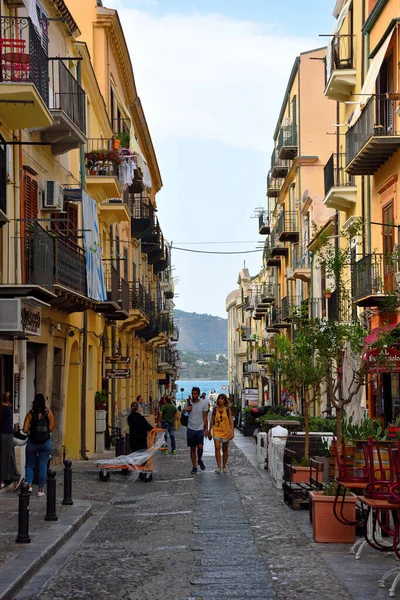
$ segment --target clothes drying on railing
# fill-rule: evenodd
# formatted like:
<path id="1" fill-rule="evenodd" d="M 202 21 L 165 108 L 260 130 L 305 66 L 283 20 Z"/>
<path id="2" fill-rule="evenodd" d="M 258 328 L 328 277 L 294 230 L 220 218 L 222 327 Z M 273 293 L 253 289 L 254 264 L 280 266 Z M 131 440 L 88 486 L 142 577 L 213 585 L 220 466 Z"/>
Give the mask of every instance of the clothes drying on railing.
<path id="1" fill-rule="evenodd" d="M 133 183 L 135 174 L 135 170 L 138 168 L 134 160 L 135 155 L 131 151 L 127 149 L 122 149 L 120 153 L 122 160 L 119 166 L 119 180 L 124 190 Z"/>

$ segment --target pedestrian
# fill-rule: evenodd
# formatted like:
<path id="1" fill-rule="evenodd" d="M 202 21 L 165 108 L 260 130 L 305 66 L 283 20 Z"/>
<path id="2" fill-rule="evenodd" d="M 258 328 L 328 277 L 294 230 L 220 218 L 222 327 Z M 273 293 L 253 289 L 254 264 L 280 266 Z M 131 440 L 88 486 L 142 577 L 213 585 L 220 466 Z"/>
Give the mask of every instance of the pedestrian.
<path id="1" fill-rule="evenodd" d="M 171 396 L 166 395 L 166 402 L 161 408 L 160 413 L 161 425 L 164 430 L 165 428 L 165 442 L 166 448 L 165 453 L 168 454 L 168 433 L 170 438 L 171 444 L 171 454 L 176 455 L 176 445 L 174 432 L 175 430 L 175 422 L 177 411 L 176 407 L 172 402 Z"/>
<path id="2" fill-rule="evenodd" d="M 197 464 L 198 464 L 202 471 L 206 470 L 202 459 L 204 440 L 204 435 L 208 435 L 208 405 L 207 400 L 200 399 L 200 391 L 199 387 L 193 387 L 191 399 L 187 403 L 183 411 L 188 411 L 187 440 L 187 444 L 190 449 L 190 454 L 192 462 L 192 474 L 197 473 Z M 196 449 L 197 451 L 197 462 L 196 461 Z"/>
<path id="3" fill-rule="evenodd" d="M 206 399 L 206 394 L 207 393 L 203 392 L 200 397 L 204 402 Z M 210 409 L 210 403 L 211 402 L 207 401 L 208 408 L 208 412 Z"/>
<path id="4" fill-rule="evenodd" d="M 209 439 L 211 439 L 211 432 L 214 439 L 215 455 L 217 466 L 216 473 L 221 473 L 221 444 L 222 446 L 222 470 L 225 474 L 227 470 L 228 451 L 229 441 L 234 438 L 234 426 L 232 414 L 229 401 L 226 395 L 222 393 L 217 398 L 216 406 L 213 410 L 210 426 L 210 430 Z"/>
<path id="5" fill-rule="evenodd" d="M 14 445 L 13 411 L 11 401 L 11 396 L 10 392 L 4 392 L 2 399 L 0 417 L 0 489 L 5 488 L 5 482 L 13 482 L 13 490 L 16 491 L 19 487 L 22 480 L 17 468 Z"/>
<path id="6" fill-rule="evenodd" d="M 131 403 L 131 412 L 127 419 L 129 427 L 131 452 L 147 449 L 147 433 L 153 429 L 152 425 L 147 420 L 140 412 L 140 405 L 137 401 Z"/>
<path id="7" fill-rule="evenodd" d="M 28 435 L 28 439 L 26 447 L 26 456 L 25 479 L 29 486 L 29 492 L 32 492 L 32 485 L 36 460 L 38 459 L 38 484 L 39 486 L 38 497 L 45 497 L 44 486 L 46 481 L 48 462 L 52 448 L 51 435 L 55 425 L 53 412 L 46 407 L 46 400 L 42 393 L 36 394 L 32 404 L 32 408 L 27 414 L 24 421 L 23 432 Z"/>

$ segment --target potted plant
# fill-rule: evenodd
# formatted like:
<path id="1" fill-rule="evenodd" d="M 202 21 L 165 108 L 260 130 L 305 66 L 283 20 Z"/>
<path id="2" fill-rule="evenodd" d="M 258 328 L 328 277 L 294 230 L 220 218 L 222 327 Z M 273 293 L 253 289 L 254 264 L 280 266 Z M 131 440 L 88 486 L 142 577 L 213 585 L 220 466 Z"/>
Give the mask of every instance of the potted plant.
<path id="1" fill-rule="evenodd" d="M 251 412 L 251 407 L 246 407 L 243 411 L 242 416 L 244 421 L 243 430 L 243 435 L 246 436 L 252 436 L 256 427 L 256 425 L 254 417 L 252 413 Z"/>
<path id="2" fill-rule="evenodd" d="M 86 154 L 85 152 L 86 167 L 89 172 L 89 175 L 95 175 L 96 173 L 97 160 L 96 153 L 94 152 L 87 152 Z"/>
<path id="3" fill-rule="evenodd" d="M 101 391 L 96 391 L 94 399 L 95 399 L 95 410 L 105 410 L 107 409 L 108 397 L 108 391 L 106 390 L 99 390 Z"/>
<path id="4" fill-rule="evenodd" d="M 332 294 L 332 290 L 330 288 L 326 288 L 324 294 L 325 292 L 325 296 L 327 299 L 331 298 Z"/>
<path id="5" fill-rule="evenodd" d="M 121 147 L 125 148 L 129 148 L 130 140 L 130 136 L 128 132 L 126 131 L 125 131 L 118 134 L 117 139 L 119 140 Z"/>
<path id="6" fill-rule="evenodd" d="M 293 460 L 292 466 L 296 469 L 292 474 L 292 483 L 305 483 L 309 482 L 310 476 L 310 463 L 309 459 L 303 458 L 299 460 Z M 316 472 L 317 471 L 313 470 L 313 477 L 316 478 Z"/>
<path id="7" fill-rule="evenodd" d="M 311 508 L 312 516 L 313 536 L 315 541 L 321 543 L 355 543 L 355 526 L 349 525 L 344 525 L 335 518 L 333 510 L 336 492 L 336 483 L 332 482 L 321 491 L 310 491 L 309 496 L 312 504 Z M 357 497 L 348 491 L 344 500 L 343 514 L 346 520 L 355 522 L 356 518 L 356 507 Z"/>
<path id="8" fill-rule="evenodd" d="M 118 137 L 113 139 L 113 149 L 119 149 L 121 141 L 120 143 L 119 135 Z"/>
<path id="9" fill-rule="evenodd" d="M 92 151 L 85 153 L 86 167 L 88 170 L 90 175 L 103 174 L 102 172 L 104 169 L 103 163 L 108 159 L 108 149 L 101 149 L 99 150 Z"/>

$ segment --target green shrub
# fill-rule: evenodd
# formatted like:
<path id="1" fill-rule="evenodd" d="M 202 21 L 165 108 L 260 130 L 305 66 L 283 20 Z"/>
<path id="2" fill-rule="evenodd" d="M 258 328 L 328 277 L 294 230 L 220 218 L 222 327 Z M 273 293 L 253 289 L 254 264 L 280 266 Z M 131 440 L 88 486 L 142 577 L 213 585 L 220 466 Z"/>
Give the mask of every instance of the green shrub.
<path id="1" fill-rule="evenodd" d="M 336 419 L 329 419 L 322 417 L 309 417 L 309 428 L 310 432 L 331 432 L 336 434 Z"/>

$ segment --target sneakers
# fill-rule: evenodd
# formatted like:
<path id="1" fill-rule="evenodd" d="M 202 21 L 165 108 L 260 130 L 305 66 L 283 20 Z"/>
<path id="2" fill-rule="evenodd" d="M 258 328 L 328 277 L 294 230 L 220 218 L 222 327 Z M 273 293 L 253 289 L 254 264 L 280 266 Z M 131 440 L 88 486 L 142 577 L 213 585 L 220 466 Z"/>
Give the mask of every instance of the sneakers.
<path id="1" fill-rule="evenodd" d="M 222 470 L 221 472 L 221 468 L 217 468 L 215 471 L 215 473 L 220 474 L 221 474 Z"/>
<path id="2" fill-rule="evenodd" d="M 164 454 L 168 454 L 168 449 L 165 449 L 161 448 L 161 452 Z"/>
<path id="3" fill-rule="evenodd" d="M 0 489 L 3 489 L 5 486 L 5 484 L 2 480 L 0 483 Z"/>
<path id="4" fill-rule="evenodd" d="M 31 493 L 32 493 L 32 485 L 29 485 L 28 492 Z"/>
<path id="5" fill-rule="evenodd" d="M 38 497 L 45 497 L 45 492 L 43 491 L 39 491 L 38 493 Z"/>
<path id="6" fill-rule="evenodd" d="M 223 473 L 227 473 L 227 468 L 223 468 Z"/>
<path id="7" fill-rule="evenodd" d="M 197 472 L 197 467 L 193 467 L 191 471 L 191 474 L 196 474 Z"/>
<path id="8" fill-rule="evenodd" d="M 198 461 L 198 465 L 199 465 L 202 471 L 204 471 L 206 467 L 205 466 L 203 461 L 201 460 L 203 459 L 199 459 Z"/>
<path id="9" fill-rule="evenodd" d="M 176 450 L 172 450 L 171 453 L 172 455 L 176 455 L 177 453 L 177 451 Z"/>

